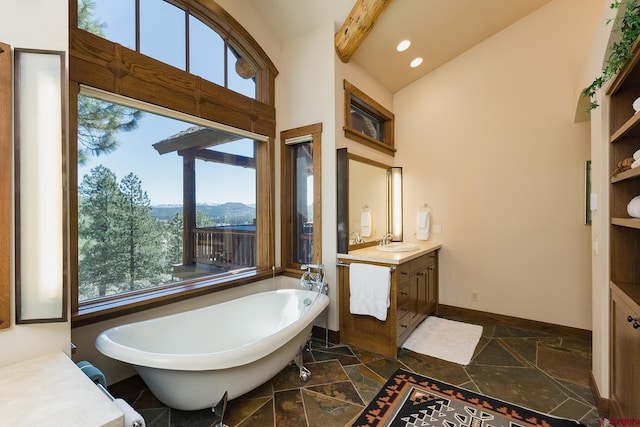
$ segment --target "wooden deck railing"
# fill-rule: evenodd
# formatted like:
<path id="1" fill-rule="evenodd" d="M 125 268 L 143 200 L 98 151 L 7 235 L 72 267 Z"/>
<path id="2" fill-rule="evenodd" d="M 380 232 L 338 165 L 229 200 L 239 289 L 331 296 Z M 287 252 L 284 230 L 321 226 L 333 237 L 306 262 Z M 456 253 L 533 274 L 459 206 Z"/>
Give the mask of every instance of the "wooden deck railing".
<path id="1" fill-rule="evenodd" d="M 192 230 L 195 245 L 194 252 L 195 256 L 194 263 L 214 265 L 231 269 L 255 266 L 256 235 L 255 226 L 225 226 L 221 227 L 199 228 Z"/>

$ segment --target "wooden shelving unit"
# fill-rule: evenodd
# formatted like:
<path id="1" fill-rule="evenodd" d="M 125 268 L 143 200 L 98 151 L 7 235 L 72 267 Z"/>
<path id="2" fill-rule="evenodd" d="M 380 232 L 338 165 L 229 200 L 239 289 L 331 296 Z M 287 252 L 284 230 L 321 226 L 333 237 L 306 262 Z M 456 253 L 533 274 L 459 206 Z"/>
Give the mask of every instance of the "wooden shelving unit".
<path id="1" fill-rule="evenodd" d="M 640 406 L 640 372 L 637 368 L 640 353 L 640 219 L 630 217 L 627 212 L 627 205 L 635 197 L 640 195 L 640 167 L 612 175 L 610 182 L 610 331 L 610 419 L 638 417 L 637 410 Z M 618 163 L 624 159 L 633 156 L 634 152 L 640 149 L 640 113 L 635 113 L 632 107 L 633 101 L 640 96 L 640 51 L 636 42 L 633 56 L 613 80 L 608 89 L 610 103 L 609 122 L 610 136 L 609 153 L 611 174 L 615 171 Z"/>

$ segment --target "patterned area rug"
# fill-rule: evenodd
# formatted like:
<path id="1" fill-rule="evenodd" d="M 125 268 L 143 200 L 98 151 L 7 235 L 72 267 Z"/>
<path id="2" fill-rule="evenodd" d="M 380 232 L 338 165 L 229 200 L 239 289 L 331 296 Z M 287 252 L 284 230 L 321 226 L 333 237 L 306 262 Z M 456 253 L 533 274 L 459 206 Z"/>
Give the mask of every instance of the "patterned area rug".
<path id="1" fill-rule="evenodd" d="M 439 427 L 527 427 L 531 426 L 550 427 L 579 427 L 584 425 L 576 421 L 554 417 L 485 396 L 403 370 L 398 370 L 387 382 L 351 427 L 422 427 L 426 426 Z"/>

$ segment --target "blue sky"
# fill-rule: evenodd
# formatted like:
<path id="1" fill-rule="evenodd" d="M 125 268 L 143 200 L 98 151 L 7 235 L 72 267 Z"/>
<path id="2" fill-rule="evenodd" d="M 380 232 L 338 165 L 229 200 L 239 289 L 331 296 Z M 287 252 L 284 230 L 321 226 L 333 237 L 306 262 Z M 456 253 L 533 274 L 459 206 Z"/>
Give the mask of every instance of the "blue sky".
<path id="1" fill-rule="evenodd" d="M 120 147 L 112 153 L 90 158 L 86 165 L 78 167 L 79 182 L 92 168 L 101 164 L 112 170 L 120 181 L 127 173 L 133 173 L 139 177 L 153 205 L 182 203 L 182 158 L 175 153 L 159 155 L 151 145 L 192 126 L 192 124 L 145 112 L 137 129 L 130 132 L 121 132 L 116 135 Z M 161 0 L 141 0 L 141 52 L 180 68 L 185 69 L 184 13 Z M 198 161 L 196 165 L 197 183 L 197 203 L 241 202 L 255 205 L 255 170 L 233 167 L 214 163 Z M 192 19 L 190 23 L 191 37 L 191 72 L 219 84 L 224 83 L 224 74 L 221 66 L 224 56 L 224 46 L 216 35 L 199 21 Z M 107 38 L 135 50 L 134 0 L 96 0 L 95 16 L 102 22 L 106 23 L 105 32 Z M 229 87 L 248 96 L 254 96 L 255 87 L 252 81 L 239 78 L 230 66 Z M 248 156 L 252 155 L 252 141 L 242 140 L 227 144 L 219 150 Z"/>

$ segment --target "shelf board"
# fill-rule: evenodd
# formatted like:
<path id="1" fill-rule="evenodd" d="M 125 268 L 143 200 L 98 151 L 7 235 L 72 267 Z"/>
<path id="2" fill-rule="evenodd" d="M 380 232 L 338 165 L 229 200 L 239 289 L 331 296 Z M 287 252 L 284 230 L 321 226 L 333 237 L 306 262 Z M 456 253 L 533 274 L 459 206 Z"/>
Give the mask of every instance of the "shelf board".
<path id="1" fill-rule="evenodd" d="M 640 219 L 632 218 L 611 218 L 611 224 L 630 228 L 639 229 L 640 229 Z"/>
<path id="2" fill-rule="evenodd" d="M 640 122 L 640 114 L 636 113 L 628 120 L 617 130 L 612 134 L 610 138 L 610 142 L 613 143 L 619 142 L 626 136 L 634 135 L 640 133 L 640 128 L 638 125 Z"/>
<path id="3" fill-rule="evenodd" d="M 640 167 L 630 169 L 615 175 L 611 178 L 611 182 L 612 184 L 618 182 L 626 180 L 640 177 Z"/>

